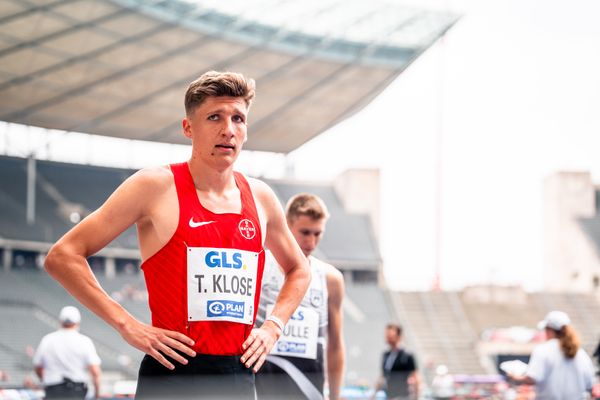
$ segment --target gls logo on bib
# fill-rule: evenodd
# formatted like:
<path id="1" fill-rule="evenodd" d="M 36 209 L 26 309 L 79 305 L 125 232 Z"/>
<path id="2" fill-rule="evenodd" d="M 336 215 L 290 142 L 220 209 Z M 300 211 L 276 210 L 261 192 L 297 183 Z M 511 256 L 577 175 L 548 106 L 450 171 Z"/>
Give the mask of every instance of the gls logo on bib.
<path id="1" fill-rule="evenodd" d="M 205 262 L 208 267 L 214 268 L 218 267 L 239 269 L 243 267 L 242 256 L 240 252 L 231 253 L 224 251 L 219 252 L 215 251 L 209 251 L 205 257 Z M 230 254 L 231 260 L 232 261 L 228 261 L 228 254 Z"/>

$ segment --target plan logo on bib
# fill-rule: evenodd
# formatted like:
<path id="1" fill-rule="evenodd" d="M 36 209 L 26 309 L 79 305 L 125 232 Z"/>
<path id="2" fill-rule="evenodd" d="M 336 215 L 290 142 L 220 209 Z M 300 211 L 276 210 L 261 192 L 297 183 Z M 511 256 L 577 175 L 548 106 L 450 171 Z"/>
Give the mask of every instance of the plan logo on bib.
<path id="1" fill-rule="evenodd" d="M 240 319 L 244 317 L 244 310 L 245 306 L 244 302 L 239 302 L 224 300 L 217 301 L 207 301 L 207 313 L 208 317 L 228 317 Z"/>
<path id="2" fill-rule="evenodd" d="M 281 353 L 293 353 L 302 354 L 306 353 L 306 347 L 307 347 L 305 343 L 292 342 L 284 341 L 278 341 L 277 344 L 277 351 Z"/>
<path id="3" fill-rule="evenodd" d="M 254 238 L 256 234 L 256 229 L 252 221 L 247 219 L 242 219 L 244 220 L 241 220 L 238 226 L 240 232 L 243 237 L 249 240 Z"/>

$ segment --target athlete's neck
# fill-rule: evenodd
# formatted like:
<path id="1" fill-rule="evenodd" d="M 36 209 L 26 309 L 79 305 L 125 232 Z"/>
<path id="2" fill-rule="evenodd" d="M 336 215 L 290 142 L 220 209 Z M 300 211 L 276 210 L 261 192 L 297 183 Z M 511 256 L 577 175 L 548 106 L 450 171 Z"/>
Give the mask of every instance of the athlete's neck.
<path id="1" fill-rule="evenodd" d="M 188 166 L 196 188 L 203 192 L 211 192 L 221 194 L 236 187 L 233 171 L 233 165 L 226 169 L 218 170 L 206 165 L 199 160 L 193 158 L 188 161 Z"/>

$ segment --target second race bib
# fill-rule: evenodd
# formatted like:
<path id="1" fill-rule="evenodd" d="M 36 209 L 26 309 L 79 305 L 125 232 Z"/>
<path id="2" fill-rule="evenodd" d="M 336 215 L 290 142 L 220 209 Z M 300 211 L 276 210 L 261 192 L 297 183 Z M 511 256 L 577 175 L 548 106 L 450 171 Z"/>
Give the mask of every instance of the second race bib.
<path id="1" fill-rule="evenodd" d="M 282 334 L 271 350 L 271 354 L 310 359 L 316 359 L 317 355 L 317 344 L 319 324 L 319 317 L 317 312 L 312 309 L 300 306 L 295 312 L 287 324 Z M 267 305 L 267 316 L 270 316 L 274 305 Z"/>

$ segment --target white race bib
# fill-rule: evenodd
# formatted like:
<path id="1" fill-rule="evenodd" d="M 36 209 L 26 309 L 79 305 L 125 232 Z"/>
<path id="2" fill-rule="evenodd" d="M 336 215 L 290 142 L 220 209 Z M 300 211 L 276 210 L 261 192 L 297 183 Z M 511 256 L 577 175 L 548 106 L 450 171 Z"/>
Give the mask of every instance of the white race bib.
<path id="1" fill-rule="evenodd" d="M 188 305 L 188 321 L 225 321 L 236 322 L 250 325 L 253 324 L 254 304 L 259 253 L 234 249 L 195 247 L 187 247 L 187 283 Z"/>
<path id="2" fill-rule="evenodd" d="M 317 312 L 312 309 L 303 307 L 299 307 L 288 322 L 282 334 L 271 350 L 271 354 L 310 359 L 316 359 L 317 355 L 317 344 L 319 324 L 319 317 Z M 267 307 L 267 317 L 271 315 L 272 310 L 274 306 L 270 303 Z"/>

